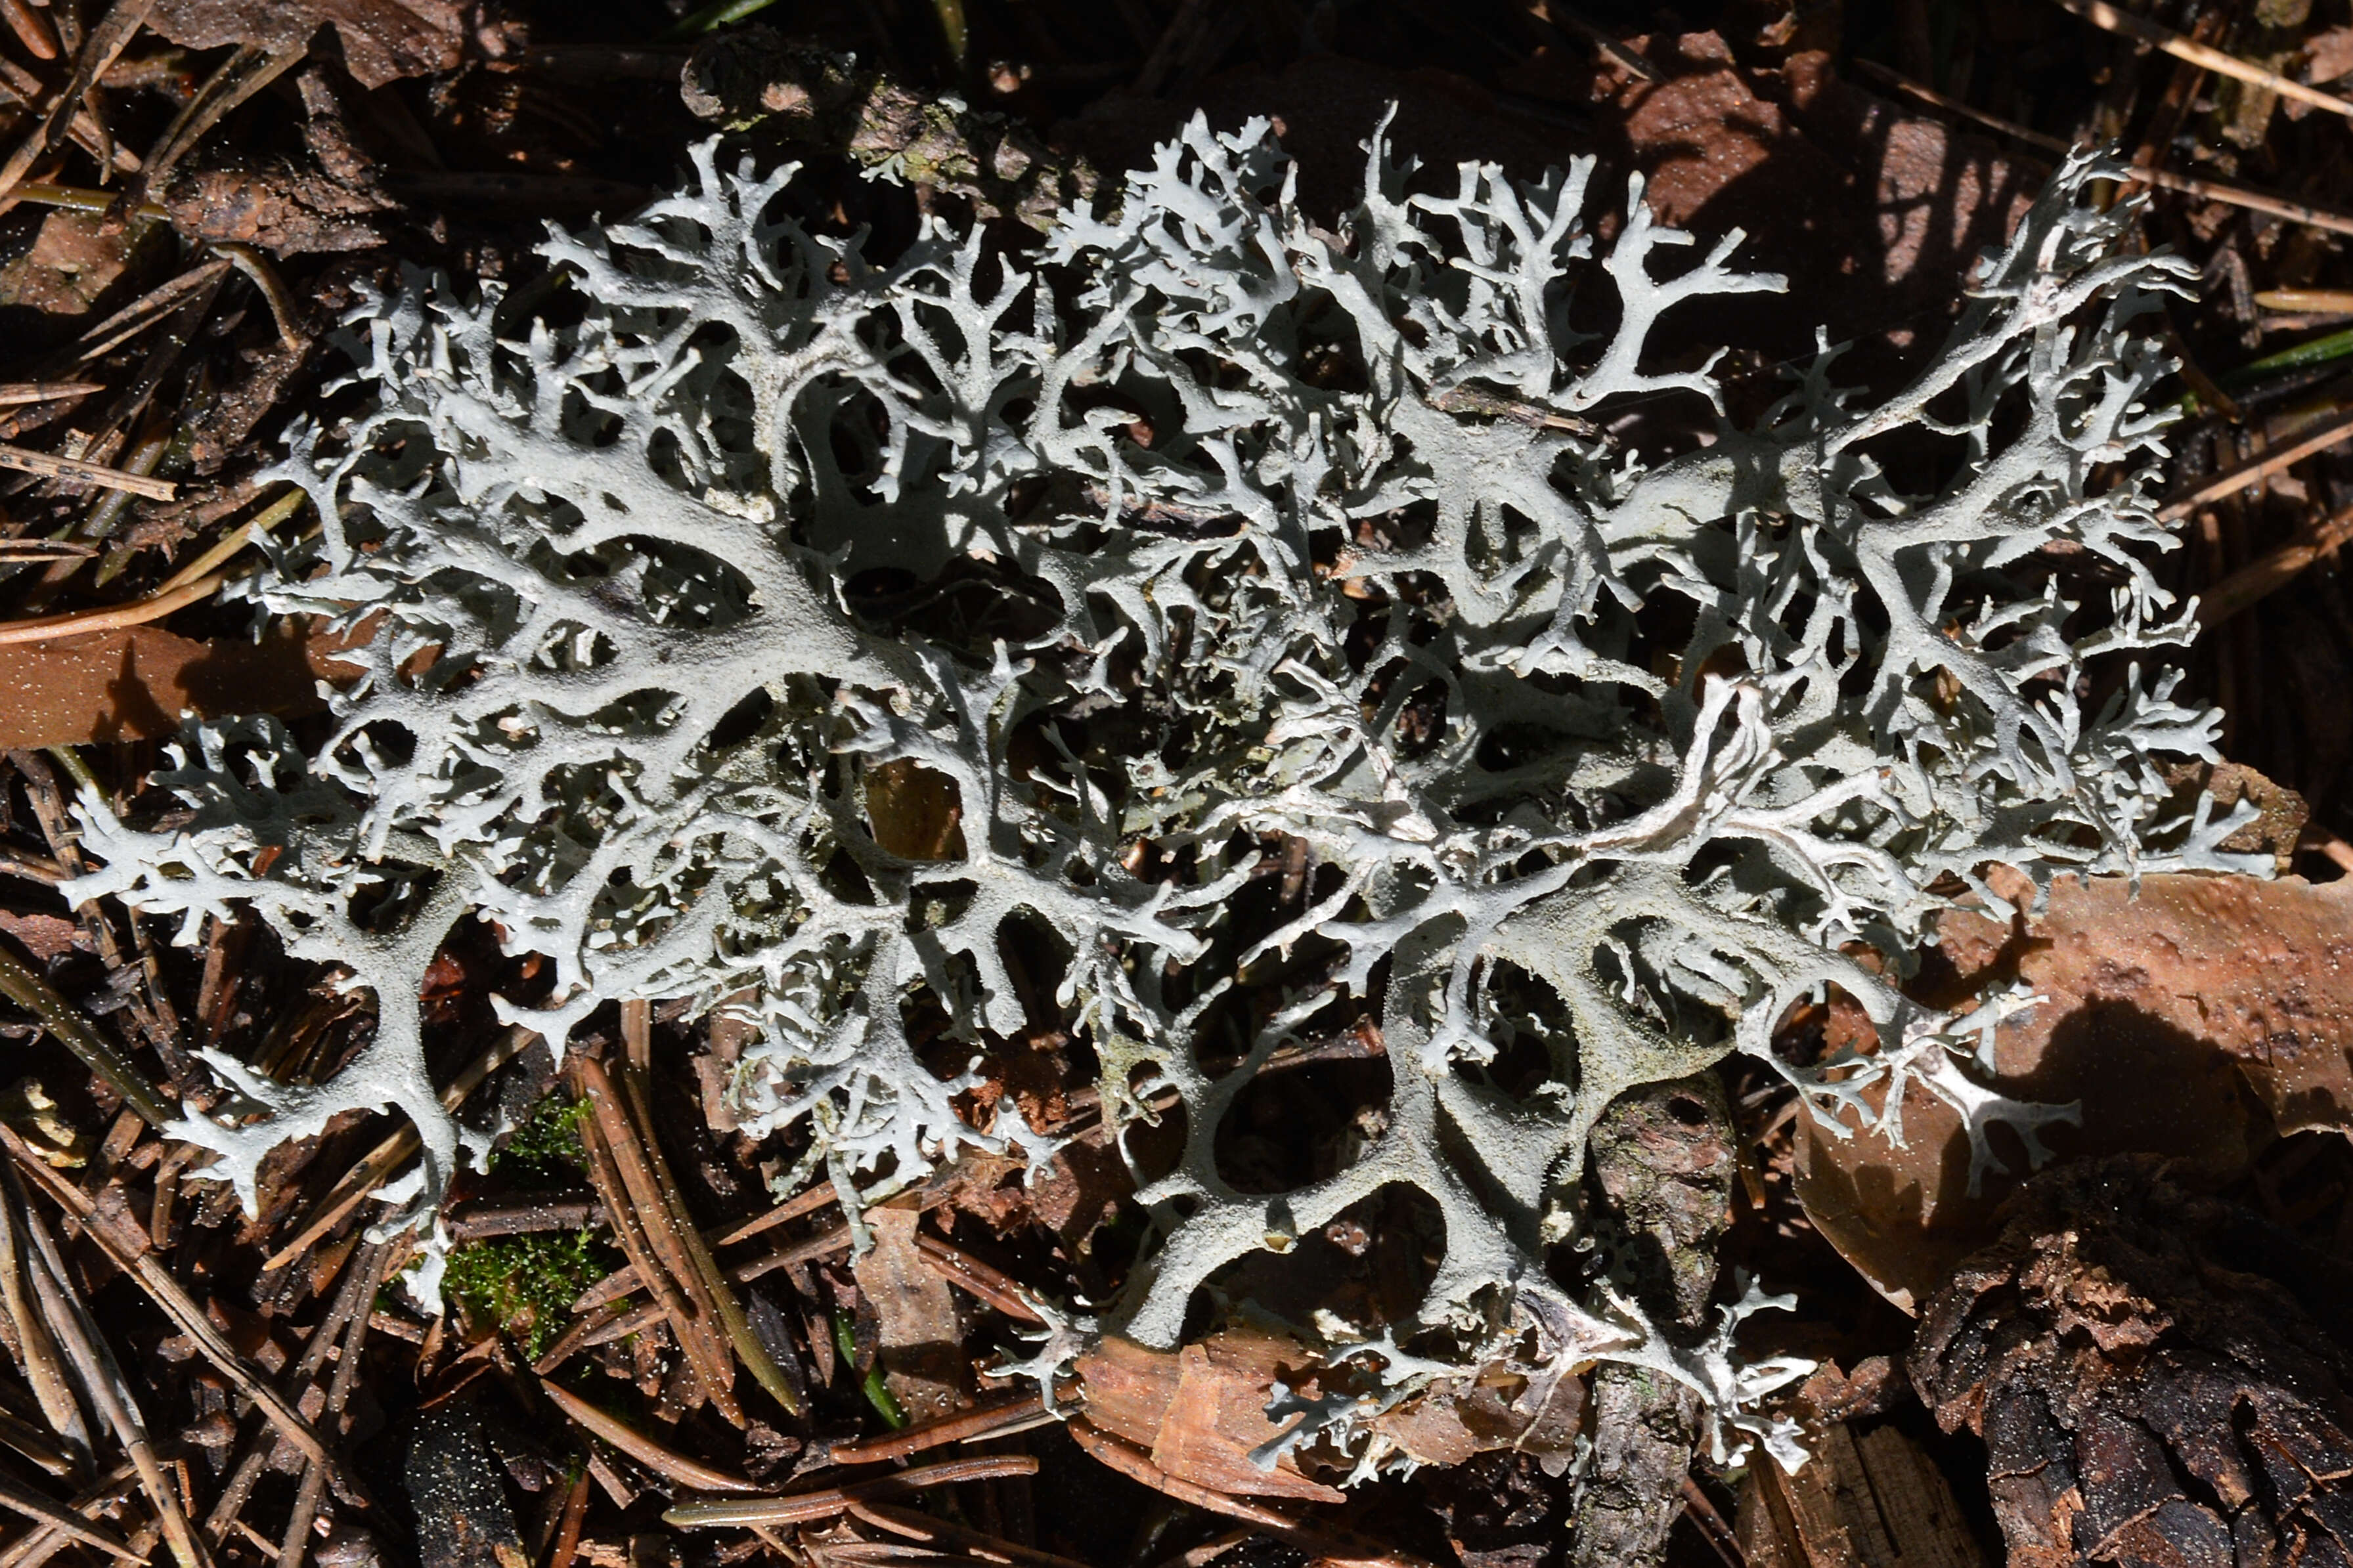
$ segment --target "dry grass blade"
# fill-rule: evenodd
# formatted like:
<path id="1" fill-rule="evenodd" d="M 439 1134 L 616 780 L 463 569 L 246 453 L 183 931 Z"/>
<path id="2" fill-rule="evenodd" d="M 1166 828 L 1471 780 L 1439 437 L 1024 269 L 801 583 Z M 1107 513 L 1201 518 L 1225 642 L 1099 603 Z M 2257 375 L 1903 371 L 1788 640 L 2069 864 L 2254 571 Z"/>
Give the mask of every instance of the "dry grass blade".
<path id="1" fill-rule="evenodd" d="M 916 1468 L 868 1481 L 780 1496 L 734 1501 L 686 1504 L 670 1509 L 662 1515 L 663 1521 L 681 1528 L 744 1528 L 802 1522 L 843 1512 L 849 1502 L 968 1481 L 1037 1474 L 1038 1459 L 1028 1456 L 1004 1456 L 946 1462 Z"/>
<path id="2" fill-rule="evenodd" d="M 761 1385 L 786 1412 L 798 1416 L 803 1411 L 800 1396 L 750 1325 L 746 1314 L 688 1210 L 682 1193 L 652 1131 L 649 1079 L 644 1064 L 633 1060 L 623 1079 L 635 1122 L 642 1134 L 642 1145 L 664 1209 L 699 1289 L 711 1304 L 726 1342 Z"/>
<path id="3" fill-rule="evenodd" d="M 703 1391 L 729 1419 L 741 1426 L 744 1418 L 732 1395 L 733 1368 L 717 1336 L 710 1302 L 690 1299 L 682 1272 L 689 1267 L 652 1176 L 609 1077 L 599 1063 L 584 1058 L 579 1066 L 581 1086 L 592 1111 L 581 1123 L 582 1141 L 589 1158 L 589 1173 L 617 1238 L 643 1284 L 668 1318 L 682 1352 L 702 1381 Z"/>
<path id="4" fill-rule="evenodd" d="M 701 1491 L 754 1493 L 764 1489 L 747 1479 L 710 1468 L 651 1441 L 627 1425 L 552 1383 L 542 1380 L 541 1388 L 570 1420 L 640 1464 L 681 1486 Z"/>
<path id="5" fill-rule="evenodd" d="M 143 1563 L 147 1559 L 109 1531 L 62 1505 L 0 1473 L 0 1506 L 10 1508 L 61 1533 L 100 1549 L 115 1556 Z"/>
<path id="6" fill-rule="evenodd" d="M 900 1527 L 902 1531 L 919 1531 L 923 1539 L 942 1540 L 979 1552 L 986 1561 L 1008 1561 L 1035 1568 L 1083 1568 L 1074 1560 L 1015 1542 L 955 1521 L 877 1501 L 864 1502 L 863 1511 Z"/>
<path id="7" fill-rule="evenodd" d="M 98 485 L 153 500 L 169 501 L 176 498 L 176 486 L 171 481 L 156 479 L 101 465 L 52 456 L 8 445 L 0 445 L 0 467 L 58 479 Z"/>
<path id="8" fill-rule="evenodd" d="M 13 1449 L 48 1475 L 69 1479 L 85 1471 L 51 1434 L 8 1411 L 0 1410 L 0 1444 Z"/>
<path id="9" fill-rule="evenodd" d="M 17 957 L 11 945 L 0 942 L 0 993 L 36 1016 L 47 1030 L 113 1089 L 142 1119 L 159 1129 L 177 1119 L 175 1111 L 148 1079 L 36 971 Z"/>
<path id="10" fill-rule="evenodd" d="M 60 1445 L 69 1475 L 86 1475 L 90 1468 L 93 1445 L 70 1384 L 62 1352 L 34 1295 L 26 1241 L 16 1222 L 15 1202 L 0 1195 L 0 1300 L 16 1329 L 20 1365 L 48 1425 L 48 1435 Z"/>
<path id="11" fill-rule="evenodd" d="M 342 1221 L 422 1147 L 415 1128 L 405 1125 L 354 1163 L 298 1229 L 294 1237 L 264 1262 L 265 1271 L 286 1267 Z M 534 1030 L 513 1025 L 486 1051 L 465 1068 L 439 1096 L 444 1109 L 455 1112 L 490 1076 L 541 1037 Z"/>
<path id="12" fill-rule="evenodd" d="M 2343 115 L 2353 116 L 2353 102 L 2318 90 L 2246 60 L 2184 37 L 2100 0 L 2052 0 L 2063 8 L 2105 30 L 2147 44 L 2179 59 L 2299 101 Z"/>

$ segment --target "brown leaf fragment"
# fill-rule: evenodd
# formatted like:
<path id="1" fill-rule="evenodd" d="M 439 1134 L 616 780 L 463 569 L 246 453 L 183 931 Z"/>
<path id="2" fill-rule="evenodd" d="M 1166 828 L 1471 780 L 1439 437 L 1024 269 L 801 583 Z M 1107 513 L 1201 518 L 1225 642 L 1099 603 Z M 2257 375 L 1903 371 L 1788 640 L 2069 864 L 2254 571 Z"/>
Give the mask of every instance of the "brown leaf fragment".
<path id="1" fill-rule="evenodd" d="M 1261 1468 L 1250 1458 L 1251 1451 L 1274 1440 L 1283 1428 L 1265 1414 L 1274 1383 L 1298 1381 L 1300 1368 L 1285 1364 L 1285 1345 L 1270 1338 L 1242 1332 L 1221 1334 L 1207 1342 L 1184 1346 L 1177 1353 L 1178 1374 L 1174 1397 L 1150 1451 L 1155 1463 L 1164 1470 L 1228 1494 L 1335 1502 L 1344 1501 L 1344 1493 L 1299 1474 L 1294 1464 Z M 1303 1361 L 1292 1346 L 1290 1361 Z"/>
<path id="2" fill-rule="evenodd" d="M 306 0 L 291 5 L 265 0 L 159 0 L 148 24 L 171 42 L 190 49 L 208 49 L 240 44 L 255 44 L 273 54 L 304 46 L 322 26 L 332 24 L 340 33 L 345 64 L 354 80 L 372 89 L 397 79 L 453 69 L 459 63 L 463 8 L 450 0 Z"/>
<path id="3" fill-rule="evenodd" d="M 860 1291 L 872 1306 L 880 1324 L 880 1357 L 889 1389 L 912 1420 L 937 1419 L 970 1407 L 969 1371 L 962 1348 L 963 1332 L 953 1293 L 945 1281 L 924 1262 L 914 1233 L 921 1217 L 915 1210 L 884 1208 L 869 1216 L 874 1245 L 852 1264 Z"/>
<path id="4" fill-rule="evenodd" d="M 318 681 L 332 669 L 335 639 L 283 630 L 255 643 L 235 637 L 200 641 L 145 625 L 37 643 L 0 644 L 0 747 L 22 748 L 163 738 L 176 732 L 184 710 L 206 716 L 266 712 L 290 717 L 322 710 Z"/>
<path id="5" fill-rule="evenodd" d="M 2019 1100 L 2082 1105 L 2081 1125 L 2045 1128 L 2045 1141 L 2061 1156 L 2148 1152 L 2187 1159 L 2221 1180 L 2243 1169 L 2266 1113 L 2280 1133 L 2316 1128 L 2353 1129 L 2353 880 L 2315 886 L 2301 878 L 2144 877 L 2137 898 L 2123 878 L 2054 883 L 2044 912 L 2014 930 L 1967 911 L 1945 917 L 1938 947 L 1957 994 L 1995 987 L 2010 973 L 2042 1000 L 1995 1034 L 1993 1086 Z M 1991 1238 L 1994 1211 L 2028 1173 L 2021 1144 L 1997 1127 L 1995 1151 L 2008 1166 L 1971 1195 L 1968 1140 L 1958 1114 L 1915 1085 L 1903 1104 L 1904 1147 L 1863 1132 L 1840 1140 L 1809 1121 L 1798 1140 L 1798 1191 L 1817 1227 L 1891 1301 L 1908 1310 L 1947 1279 L 1960 1258 Z M 2263 793 L 2217 773 L 2206 787 L 2242 789 L 2261 805 Z"/>

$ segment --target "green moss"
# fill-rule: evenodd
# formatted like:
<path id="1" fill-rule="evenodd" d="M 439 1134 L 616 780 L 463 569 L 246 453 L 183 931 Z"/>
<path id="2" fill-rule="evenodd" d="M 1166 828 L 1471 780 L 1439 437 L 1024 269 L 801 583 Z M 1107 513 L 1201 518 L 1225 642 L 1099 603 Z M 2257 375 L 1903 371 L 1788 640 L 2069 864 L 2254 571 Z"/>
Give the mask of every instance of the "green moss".
<path id="1" fill-rule="evenodd" d="M 580 1137 L 579 1126 L 590 1110 L 586 1100 L 574 1100 L 558 1089 L 541 1099 L 503 1145 L 491 1155 L 491 1170 L 504 1176 L 534 1184 L 569 1184 L 585 1168 L 585 1149 Z"/>
<path id="2" fill-rule="evenodd" d="M 537 1360 L 560 1331 L 571 1301 L 617 1265 L 589 1231 L 516 1236 L 463 1247 L 451 1253 L 443 1287 L 475 1323 L 491 1325 L 513 1336 L 530 1359 Z"/>

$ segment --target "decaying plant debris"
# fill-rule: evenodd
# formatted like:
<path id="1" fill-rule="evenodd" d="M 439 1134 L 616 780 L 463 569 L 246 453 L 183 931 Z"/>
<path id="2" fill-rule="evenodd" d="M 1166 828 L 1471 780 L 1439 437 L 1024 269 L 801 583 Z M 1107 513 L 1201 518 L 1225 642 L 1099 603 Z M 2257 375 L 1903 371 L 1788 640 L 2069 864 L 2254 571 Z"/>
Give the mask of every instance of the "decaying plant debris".
<path id="1" fill-rule="evenodd" d="M 0 342 L 1 679 L 17 685 L 0 859 L 0 969 L 25 1068 L 0 1086 L 0 1508 L 22 1517 L 0 1561 L 331 1562 L 1651 1563 L 2301 1562 L 2337 1554 L 2333 1258 L 2353 1231 L 2338 863 L 2346 816 L 2332 345 L 2344 116 L 2284 111 L 2263 83 L 2328 79 L 2343 18 L 2218 4 L 2142 7 L 2168 54 L 2136 58 L 2058 6 L 1727 7 L 1714 31 L 1607 6 L 951 5 L 695 16 L 25 3 L 6 8 Z"/>

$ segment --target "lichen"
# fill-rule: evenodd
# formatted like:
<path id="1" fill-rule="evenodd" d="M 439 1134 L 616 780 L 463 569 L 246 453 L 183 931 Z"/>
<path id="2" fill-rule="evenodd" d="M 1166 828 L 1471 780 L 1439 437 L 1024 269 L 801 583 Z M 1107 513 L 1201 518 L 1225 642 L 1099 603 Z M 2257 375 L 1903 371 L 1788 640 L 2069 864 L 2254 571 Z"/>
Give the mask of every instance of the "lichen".
<path id="1" fill-rule="evenodd" d="M 425 1071 L 418 981 L 457 921 L 479 918 L 554 971 L 546 1003 L 500 1008 L 561 1043 L 611 999 L 685 996 L 755 1020 L 736 1089 L 750 1131 L 803 1124 L 838 1181 L 873 1192 L 1035 1132 L 959 1117 L 971 1069 L 925 1067 L 912 1020 L 931 1017 L 968 1062 L 1050 1012 L 1093 1049 L 1114 1119 L 1180 1101 L 1182 1153 L 1138 1177 L 1155 1235 L 1101 1326 L 1165 1347 L 1219 1271 L 1402 1183 L 1437 1205 L 1445 1247 L 1418 1310 L 1366 1343 L 1397 1381 L 1528 1345 L 1555 1373 L 1599 1356 L 1638 1363 L 1698 1389 L 1718 1421 L 1793 1449 L 1757 1405 L 1790 1367 L 1739 1365 L 1731 1330 L 1767 1299 L 1752 1289 L 1700 1344 L 1656 1331 L 1630 1299 L 1554 1266 L 1582 1233 L 1585 1140 L 1613 1097 L 1746 1051 L 1791 1079 L 1829 1125 L 1893 1137 L 1906 1082 L 1963 1108 L 1985 1163 L 1992 1121 L 2033 1133 L 2066 1109 L 2018 1105 L 1983 1085 L 1968 1031 L 1909 1002 L 1898 984 L 1935 912 L 1966 895 L 2001 908 L 1987 868 L 2055 874 L 2260 868 L 2219 847 L 2242 818 L 2172 813 L 2162 763 L 2211 755 L 2217 720 L 2138 661 L 2190 630 L 2146 558 L 2171 542 L 2148 500 L 2167 416 L 2147 395 L 2169 365 L 2138 322 L 2187 269 L 2127 247 L 2126 215 L 2090 199 L 2112 163 L 2078 155 L 1972 279 L 1946 342 L 1883 401 L 1841 387 L 1826 347 L 1757 420 L 1725 416 L 1714 367 L 1659 368 L 1652 330 L 1686 300 L 1773 295 L 1780 280 L 1736 269 L 1736 232 L 1691 259 L 1631 184 L 1615 241 L 1597 238 L 1590 159 L 1528 184 L 1475 163 L 1432 193 L 1373 138 L 1361 201 L 1330 231 L 1303 212 L 1265 123 L 1219 135 L 1198 119 L 1105 202 L 1067 208 L 1027 259 L 935 223 L 891 258 L 786 216 L 793 170 L 726 169 L 705 145 L 688 184 L 630 222 L 549 238 L 577 317 L 514 315 L 503 292 L 416 274 L 349 323 L 357 415 L 296 429 L 283 475 L 309 490 L 323 526 L 256 591 L 268 608 L 375 627 L 324 742 L 304 757 L 266 720 L 200 731 L 161 782 L 195 811 L 185 826 L 148 832 L 81 803 L 94 872 L 69 890 L 199 918 L 249 907 L 378 1002 L 375 1044 L 330 1084 L 280 1086 L 215 1053 L 240 1100 L 180 1123 L 246 1186 L 268 1148 L 357 1105 L 401 1110 L 423 1133 L 425 1165 L 395 1224 L 432 1212 L 459 1142 Z M 1218 1126 L 1274 1050 L 1372 1008 L 1393 1087 L 1339 1169 L 1280 1195 L 1239 1191 L 1217 1166 Z M 1799 1068 L 1769 1044 L 1790 1007 L 1835 985 L 1878 1024 L 1882 1050 Z M 892 765 L 947 781 L 957 826 L 916 858 L 869 818 L 866 782 Z M 1233 896 L 1292 843 L 1306 849 L 1296 912 L 1245 942 Z M 1650 451 L 1611 435 L 1668 396 L 1712 413 L 1698 444 Z M 911 626 L 860 613 L 877 580 L 987 605 Z M 1062 958 L 1023 995 L 1002 945 L 1017 921 Z M 1534 1050 L 1539 1082 L 1507 1088 L 1490 1067 Z"/>

